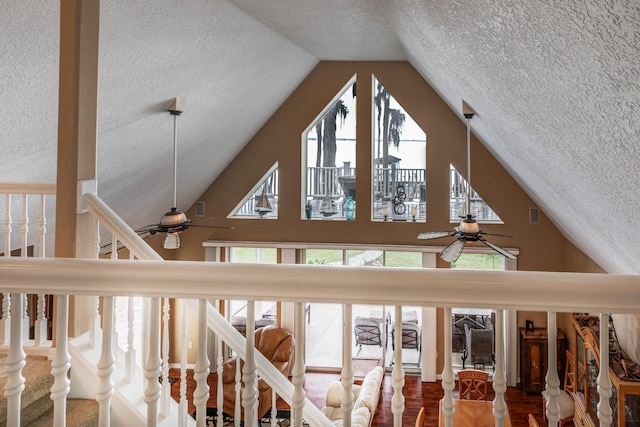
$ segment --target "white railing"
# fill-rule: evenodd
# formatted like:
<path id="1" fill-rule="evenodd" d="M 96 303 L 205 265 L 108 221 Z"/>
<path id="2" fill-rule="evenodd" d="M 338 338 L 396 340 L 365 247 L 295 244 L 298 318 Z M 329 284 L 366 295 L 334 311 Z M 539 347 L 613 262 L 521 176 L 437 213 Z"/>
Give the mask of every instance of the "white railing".
<path id="1" fill-rule="evenodd" d="M 47 208 L 56 191 L 56 184 L 0 183 L 0 205 L 2 202 L 2 249 L 4 257 L 18 256 L 23 257 L 47 257 L 47 242 L 51 240 L 47 238 L 47 216 L 53 208 L 53 203 Z M 48 335 L 48 325 L 47 312 L 52 313 L 51 307 L 47 307 L 47 298 L 45 294 L 27 296 L 22 306 L 23 313 L 20 314 L 24 338 L 25 342 L 32 340 L 29 345 L 46 348 L 52 343 Z M 11 331 L 11 298 L 10 293 L 2 294 L 2 309 L 0 313 L 0 345 L 9 345 Z M 31 326 L 33 330 L 33 337 L 30 336 Z M 36 227 L 30 227 L 31 223 L 35 223 Z M 14 217 L 20 218 L 14 221 Z"/>
<path id="2" fill-rule="evenodd" d="M 438 269 L 389 269 L 393 271 L 362 267 L 339 267 L 300 265 L 241 265 L 220 263 L 143 261 L 121 261 L 116 263 L 96 260 L 64 259 L 1 259 L 0 264 L 0 292 L 35 293 L 49 290 L 58 295 L 88 295 L 86 283 L 91 283 L 91 292 L 106 296 L 138 295 L 154 298 L 282 300 L 292 302 L 326 302 L 436 306 L 447 307 L 472 305 L 476 307 L 561 312 L 638 313 L 637 301 L 640 296 L 640 277 L 634 276 L 598 275 L 570 273 L 458 271 L 442 271 Z M 450 394 L 453 377 L 447 374 L 448 368 L 442 376 L 446 402 Z M 233 344 L 233 335 L 225 336 L 221 328 L 218 333 L 227 341 Z M 479 287 L 484 288 L 482 293 L 468 291 Z M 499 400 L 503 392 L 499 389 L 495 391 Z M 445 311 L 445 322 L 451 322 L 451 315 L 447 316 Z M 451 329 L 445 325 L 445 337 Z M 442 409 L 445 414 L 448 409 L 446 403 Z M 547 298 L 553 292 L 554 299 Z"/>
<path id="3" fill-rule="evenodd" d="M 235 351 L 243 360 L 250 356 L 245 365 L 253 368 L 285 400 L 291 402 L 294 390 L 289 381 L 258 353 L 252 356 L 253 344 L 240 335 L 230 323 L 219 315 L 204 299 L 200 299 L 199 304 L 190 306 L 199 316 L 198 332 L 199 351 L 194 371 L 196 383 L 193 399 L 196 410 L 196 422 L 200 427 L 205 425 L 206 406 L 209 396 L 207 381 L 209 370 L 209 360 L 206 351 L 206 330 L 211 327 L 222 340 L 218 345 L 225 344 Z M 170 390 L 168 378 L 169 326 L 169 298 L 165 297 L 162 312 L 162 324 L 163 336 L 159 337 L 159 299 L 151 297 L 150 302 L 150 315 L 148 331 L 143 332 L 149 345 L 146 349 L 145 366 L 145 376 L 147 380 L 145 399 L 148 408 L 147 419 L 152 420 L 168 417 L 170 410 Z M 132 259 L 158 261 L 162 259 L 103 202 L 94 193 L 86 193 L 83 198 L 87 208 L 113 236 L 111 246 L 115 249 L 121 245 L 130 249 Z M 99 375 L 101 374 L 101 386 L 98 397 L 104 396 L 101 405 L 105 406 L 104 411 L 108 409 L 109 389 L 109 363 L 113 364 L 113 358 L 109 351 L 103 351 L 99 365 Z M 307 406 L 300 408 L 306 419 L 313 419 L 317 425 L 327 425 L 327 420 L 309 401 Z M 111 316 L 114 304 L 113 296 L 104 296 L 105 325 L 112 325 L 113 321 L 107 321 L 106 316 Z M 178 416 L 179 425 L 186 425 L 186 405 L 182 404 Z M 111 342 L 104 339 L 105 330 L 103 334 L 103 348 L 111 348 Z M 126 357 L 128 372 L 135 369 L 129 365 L 134 357 Z M 161 388 L 153 379 L 159 376 L 163 379 Z M 217 315 L 218 322 L 206 321 Z M 127 351 L 131 350 L 132 339 L 130 337 Z M 112 251 L 112 259 L 117 258 L 117 251 Z M 106 419 L 101 421 L 101 425 L 109 425 Z M 218 375 L 218 383 L 222 384 L 222 376 Z M 243 382 L 248 382 L 247 378 L 242 377 Z M 247 323 L 252 324 L 248 316 Z M 129 306 L 133 303 L 130 297 Z M 252 375 L 250 370 L 247 375 Z"/>
<path id="4" fill-rule="evenodd" d="M 164 389 L 156 379 L 162 374 L 164 384 L 162 340 L 160 336 L 161 299 L 198 300 L 199 331 L 211 328 L 217 333 L 217 367 L 222 365 L 223 358 L 220 352 L 223 342 L 235 350 L 241 358 L 248 358 L 245 382 L 257 374 L 266 379 L 273 389 L 292 405 L 294 425 L 300 426 L 303 418 L 314 426 L 332 425 L 303 395 L 304 364 L 297 357 L 291 382 L 278 375 L 254 353 L 251 338 L 247 341 L 205 301 L 245 299 L 250 305 L 262 300 L 295 303 L 296 325 L 303 324 L 304 304 L 311 302 L 342 303 L 347 311 L 352 304 L 395 305 L 397 317 L 401 315 L 403 305 L 433 307 L 444 307 L 445 367 L 442 384 L 445 391 L 442 407 L 448 425 L 452 420 L 454 375 L 451 366 L 451 307 L 475 307 L 496 310 L 497 335 L 501 337 L 502 311 L 508 309 L 549 312 L 549 360 L 556 351 L 555 328 L 555 312 L 640 313 L 640 276 L 568 273 L 471 271 L 435 269 L 389 269 L 308 265 L 256 265 L 175 261 L 164 262 L 129 228 L 94 195 L 88 193 L 85 197 L 88 209 L 122 241 L 128 245 L 139 260 L 58 259 L 47 258 L 5 257 L 0 259 L 0 292 L 13 295 L 16 305 L 12 308 L 22 313 L 23 295 L 47 293 L 58 296 L 57 345 L 52 370 L 55 380 L 51 395 L 55 402 L 56 426 L 65 426 L 64 407 L 71 385 L 67 375 L 71 363 L 66 344 L 68 295 L 102 296 L 104 331 L 95 331 L 96 339 L 90 346 L 100 349 L 96 372 L 100 379 L 97 395 L 101 408 L 100 425 L 113 426 L 109 411 L 113 394 L 133 384 L 131 380 L 122 383 L 113 370 L 118 358 L 111 342 L 114 297 L 149 297 L 148 314 L 149 326 L 144 344 L 146 385 L 144 391 L 147 414 L 143 418 L 148 426 L 179 424 L 162 424 L 168 417 L 166 408 L 159 407 Z M 9 406 L 8 426 L 19 425 L 20 394 L 25 383 L 21 373 L 24 364 L 22 315 L 11 330 L 11 343 L 5 367 L 10 379 L 5 390 Z M 199 332 L 199 356 L 195 367 L 197 386 L 194 401 L 198 407 L 196 425 L 204 425 L 205 406 L 209 391 L 206 382 L 209 363 L 206 352 L 206 334 Z M 404 403 L 401 392 L 403 379 L 401 342 L 397 342 L 394 362 L 392 409 L 395 427 L 401 426 Z M 497 342 L 494 411 L 498 425 L 502 425 L 505 414 L 504 349 Z M 548 403 L 550 426 L 557 423 L 555 408 L 558 384 L 551 373 L 547 386 L 551 396 Z M 352 344 L 346 342 L 342 384 L 348 389 L 353 376 L 350 353 Z M 608 370 L 603 370 L 598 380 L 603 391 L 608 390 Z M 608 400 L 602 397 L 598 412 L 606 419 Z M 254 319 L 247 315 L 247 335 L 252 336 Z M 401 317 L 396 319 L 396 340 L 401 339 Z M 253 403 L 253 395 L 242 398 L 245 408 Z M 218 407 L 222 407 L 220 384 L 221 371 L 219 367 Z M 345 339 L 350 340 L 350 325 L 345 325 Z M 182 405 L 181 419 L 185 419 L 186 404 Z M 303 355 L 302 347 L 296 347 L 296 355 Z M 469 292 L 481 288 L 483 292 Z"/>

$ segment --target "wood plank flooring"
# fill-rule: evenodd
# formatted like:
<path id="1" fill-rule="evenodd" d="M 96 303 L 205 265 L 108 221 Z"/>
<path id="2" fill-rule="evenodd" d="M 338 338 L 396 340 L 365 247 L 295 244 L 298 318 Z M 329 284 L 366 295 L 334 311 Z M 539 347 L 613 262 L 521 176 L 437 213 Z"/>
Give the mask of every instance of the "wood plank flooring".
<path id="1" fill-rule="evenodd" d="M 403 415 L 403 426 L 413 426 L 420 407 L 425 407 L 425 421 L 424 426 L 436 426 L 438 422 L 438 402 L 444 395 L 440 382 L 432 383 L 422 383 L 418 376 L 406 376 L 403 391 L 405 399 L 405 411 Z M 528 394 L 521 392 L 518 388 L 508 387 L 505 397 L 513 427 L 528 427 L 527 415 L 532 412 L 540 424 L 542 421 L 542 403 L 540 394 Z M 331 381 L 339 380 L 339 374 L 335 373 L 307 372 L 305 376 L 305 389 L 307 398 L 315 405 L 320 408 L 324 407 L 326 392 Z M 391 376 L 387 373 L 383 381 L 379 406 L 373 420 L 372 427 L 388 427 L 393 425 L 393 415 L 391 411 L 391 399 L 393 395 Z M 192 370 L 188 370 L 187 379 L 187 398 L 189 402 L 189 413 L 193 413 L 195 409 L 192 402 L 192 398 L 195 387 Z M 216 374 L 211 374 L 208 379 L 210 390 L 209 406 L 216 407 Z M 180 394 L 180 381 L 175 381 L 172 385 L 172 397 L 178 402 Z M 173 378 L 181 376 L 179 371 L 171 369 L 169 376 Z M 278 408 L 288 408 L 286 403 L 279 399 Z M 489 394 L 489 399 L 494 398 L 492 389 Z"/>

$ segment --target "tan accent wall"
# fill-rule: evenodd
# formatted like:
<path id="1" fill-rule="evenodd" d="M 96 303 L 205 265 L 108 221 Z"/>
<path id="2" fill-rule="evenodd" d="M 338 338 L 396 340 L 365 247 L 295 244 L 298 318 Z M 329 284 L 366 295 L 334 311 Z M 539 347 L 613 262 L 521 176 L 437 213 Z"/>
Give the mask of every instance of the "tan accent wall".
<path id="1" fill-rule="evenodd" d="M 449 163 L 453 164 L 461 173 L 466 174 L 466 124 L 461 118 L 462 98 L 454 112 L 408 62 L 321 62 L 288 98 L 200 198 L 206 205 L 206 217 L 216 217 L 215 225 L 235 227 L 231 230 L 192 228 L 183 233 L 183 247 L 178 251 L 165 251 L 160 254 L 168 259 L 204 260 L 203 241 L 213 239 L 229 241 L 304 242 L 417 245 L 417 233 L 429 230 L 450 230 L 453 226 L 449 220 Z M 427 223 L 371 222 L 371 214 L 372 84 L 374 74 L 427 134 Z M 302 134 L 315 120 L 326 106 L 355 74 L 357 78 L 357 206 L 355 221 L 302 220 L 303 213 L 301 196 Z M 494 244 L 519 249 L 518 270 L 545 271 L 596 271 L 601 269 L 567 240 L 541 211 L 539 224 L 529 224 L 529 209 L 537 206 L 472 133 L 471 150 L 472 186 L 501 218 L 505 225 L 482 225 L 485 231 L 511 235 L 513 238 L 491 237 Z M 226 219 L 232 210 L 276 161 L 279 162 L 279 217 L 275 219 Z M 518 323 L 524 325 L 524 319 L 533 319 L 537 326 L 546 326 L 546 313 L 520 313 Z M 440 239 L 427 244 L 447 244 L 451 239 Z M 562 319 L 561 328 L 570 336 L 566 321 Z M 438 267 L 447 268 L 448 264 L 438 259 Z M 438 348 L 442 347 L 442 331 L 438 336 Z M 482 111 L 471 122 L 482 120 Z M 194 217 L 193 206 L 187 213 L 190 218 Z M 149 241 L 159 245 L 160 239 L 156 237 Z M 442 371 L 442 357 L 438 362 L 438 371 Z"/>

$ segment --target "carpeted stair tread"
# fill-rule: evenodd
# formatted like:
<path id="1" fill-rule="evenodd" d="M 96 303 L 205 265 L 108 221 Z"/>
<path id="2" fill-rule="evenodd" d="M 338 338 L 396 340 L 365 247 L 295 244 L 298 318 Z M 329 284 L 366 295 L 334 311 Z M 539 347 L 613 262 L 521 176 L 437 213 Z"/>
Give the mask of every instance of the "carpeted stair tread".
<path id="1" fill-rule="evenodd" d="M 47 394 L 36 401 L 27 406 L 23 407 L 21 414 L 21 425 L 26 425 L 40 417 L 52 408 L 53 404 L 49 394 Z"/>
<path id="2" fill-rule="evenodd" d="M 98 425 L 99 419 L 99 405 L 95 400 L 81 399 L 67 399 L 66 418 L 66 425 L 77 427 L 93 427 Z M 25 427 L 49 427 L 53 425 L 54 415 L 54 410 L 52 406 L 49 410 L 37 419 L 27 424 L 24 424 Z"/>
<path id="3" fill-rule="evenodd" d="M 37 414 L 38 410 L 42 413 L 47 410 L 46 406 L 48 401 L 48 406 L 52 407 L 53 403 L 49 397 L 50 390 L 54 382 L 54 378 L 51 374 L 51 361 L 44 356 L 26 356 L 26 366 L 22 370 L 22 374 L 25 378 L 25 387 L 21 397 L 21 404 L 23 414 L 25 414 L 25 409 L 36 402 L 38 402 L 32 411 Z M 0 425 L 5 425 L 7 417 L 7 399 L 0 399 Z M 6 384 L 8 379 L 6 372 L 3 371 L 0 375 L 0 390 L 4 390 Z M 2 360 L 2 366 L 5 360 Z"/>

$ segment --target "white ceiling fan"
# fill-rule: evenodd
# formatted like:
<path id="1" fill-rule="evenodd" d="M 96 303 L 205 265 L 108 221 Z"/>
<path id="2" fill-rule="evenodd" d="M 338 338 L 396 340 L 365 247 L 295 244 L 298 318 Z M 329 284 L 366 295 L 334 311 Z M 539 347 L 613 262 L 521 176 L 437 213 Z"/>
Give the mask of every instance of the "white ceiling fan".
<path id="1" fill-rule="evenodd" d="M 163 249 L 178 249 L 181 245 L 180 233 L 185 230 L 191 227 L 201 227 L 212 228 L 231 229 L 234 227 L 228 227 L 204 225 L 195 224 L 187 217 L 185 213 L 177 208 L 177 118 L 185 111 L 186 105 L 186 97 L 176 97 L 168 106 L 167 111 L 174 117 L 173 172 L 173 202 L 171 210 L 162 215 L 159 223 L 146 226 L 135 231 L 143 238 L 160 233 L 166 233 L 162 243 Z M 207 218 L 210 220 L 214 218 Z"/>
<path id="2" fill-rule="evenodd" d="M 496 245 L 485 239 L 482 235 L 489 235 L 505 237 L 512 237 L 506 235 L 491 233 L 486 233 L 481 230 L 470 205 L 471 181 L 470 158 L 470 122 L 476 112 L 463 101 L 463 113 L 467 123 L 467 183 L 464 202 L 459 217 L 462 219 L 459 226 L 455 227 L 453 231 L 445 231 L 423 232 L 418 235 L 418 239 L 422 240 L 435 239 L 449 236 L 457 238 L 442 250 L 440 257 L 447 262 L 455 262 L 463 251 L 467 242 L 475 242 L 480 241 L 505 257 L 511 259 L 516 259 L 516 256 L 507 250 Z"/>
<path id="3" fill-rule="evenodd" d="M 161 233 L 166 233 L 161 246 L 165 249 L 178 249 L 181 245 L 180 233 L 185 230 L 191 227 L 199 227 L 225 229 L 233 229 L 233 227 L 216 226 L 195 224 L 187 217 L 185 213 L 177 208 L 177 154 L 178 150 L 177 145 L 177 117 L 185 111 L 186 105 L 186 97 L 177 97 L 168 105 L 167 110 L 174 118 L 173 153 L 173 203 L 170 211 L 163 214 L 158 224 L 151 224 L 140 228 L 134 231 L 143 239 Z M 100 247 L 100 254 L 105 255 L 111 254 L 112 249 L 112 243 Z M 118 242 L 118 250 L 122 248 L 122 244 Z M 204 220 L 212 220 L 215 218 L 208 218 Z"/>

